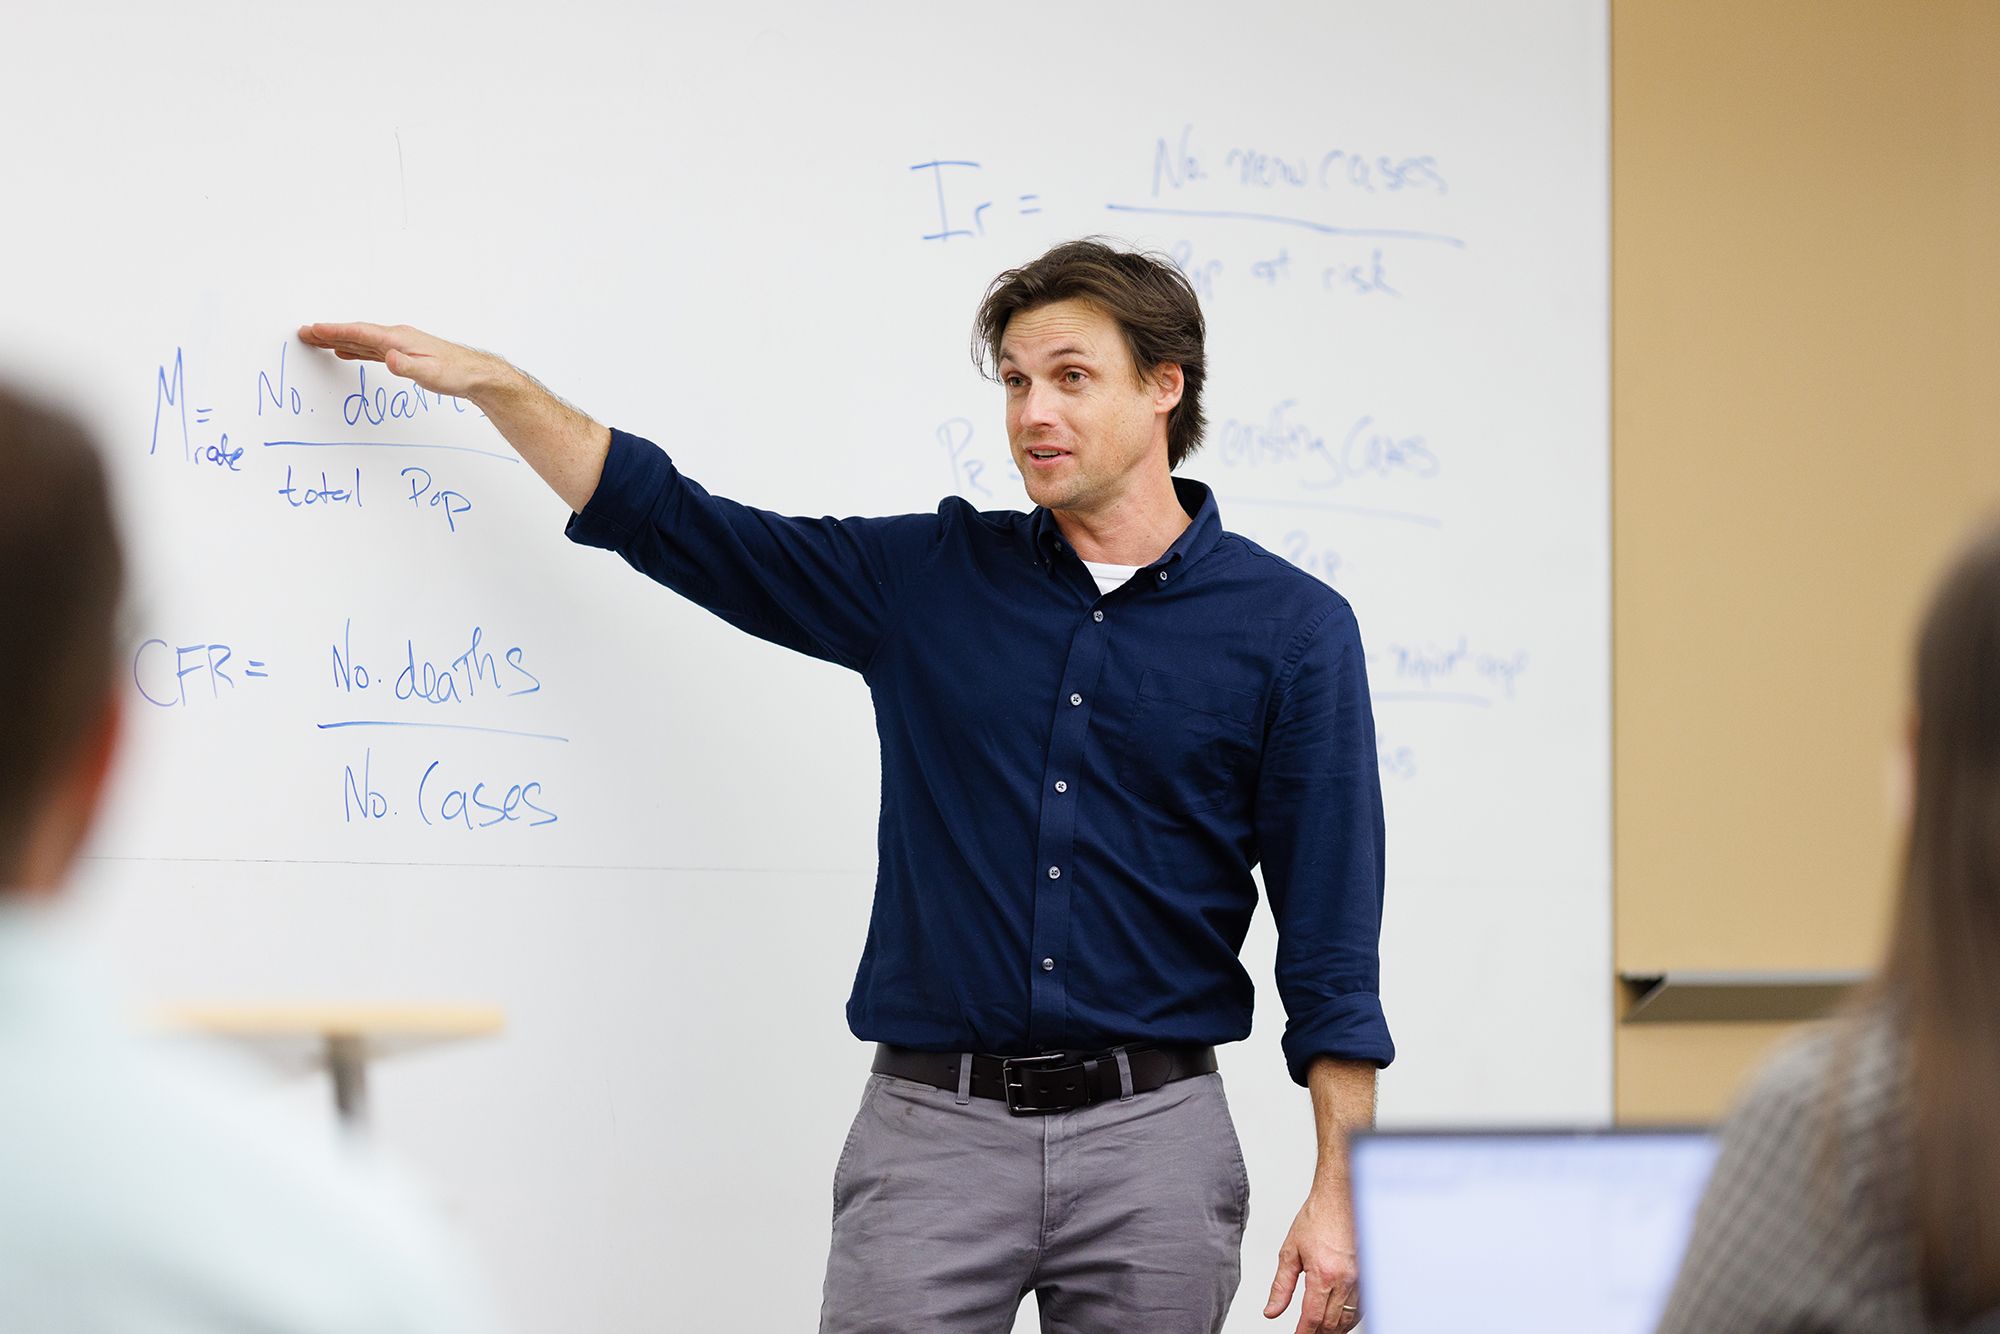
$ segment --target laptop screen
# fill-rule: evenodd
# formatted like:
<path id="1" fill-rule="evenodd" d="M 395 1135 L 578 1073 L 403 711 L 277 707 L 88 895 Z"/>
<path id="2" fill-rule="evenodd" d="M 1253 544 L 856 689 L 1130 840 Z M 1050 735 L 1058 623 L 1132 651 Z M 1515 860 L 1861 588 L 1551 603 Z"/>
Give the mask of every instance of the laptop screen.
<path id="1" fill-rule="evenodd" d="M 1368 1334 L 1500 1334 L 1584 1330 L 1599 1334 L 1650 1334 L 1665 1306 L 1718 1145 L 1707 1131 L 1379 1132 L 1356 1135 L 1351 1151 L 1364 1322 Z"/>

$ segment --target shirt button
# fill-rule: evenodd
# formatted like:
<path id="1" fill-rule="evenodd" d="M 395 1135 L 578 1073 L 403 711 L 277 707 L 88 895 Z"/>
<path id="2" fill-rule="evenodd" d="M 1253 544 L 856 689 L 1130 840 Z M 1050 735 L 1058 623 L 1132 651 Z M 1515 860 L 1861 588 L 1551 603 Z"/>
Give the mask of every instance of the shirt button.
<path id="1" fill-rule="evenodd" d="M 1073 693 L 1070 697 L 1070 703 L 1074 706 L 1079 706 L 1082 702 L 1082 696 L 1078 693 Z"/>
<path id="2" fill-rule="evenodd" d="M 1098 622 L 1102 622 L 1104 618 L 1103 610 L 1093 610 L 1093 619 Z"/>
<path id="3" fill-rule="evenodd" d="M 1067 790 L 1067 784 L 1065 780 L 1057 780 L 1054 785 L 1056 792 L 1064 794 Z"/>
<path id="4" fill-rule="evenodd" d="M 1041 969 L 1046 972 L 1053 971 L 1055 964 L 1054 958 L 1044 957 L 1041 962 Z"/>
<path id="5" fill-rule="evenodd" d="M 1168 579 L 1168 575 L 1166 571 L 1162 570 L 1158 574 L 1159 581 L 1164 582 Z"/>
<path id="6" fill-rule="evenodd" d="M 1051 866 L 1048 871 L 1048 875 L 1051 880 L 1059 879 L 1061 874 L 1059 866 Z"/>

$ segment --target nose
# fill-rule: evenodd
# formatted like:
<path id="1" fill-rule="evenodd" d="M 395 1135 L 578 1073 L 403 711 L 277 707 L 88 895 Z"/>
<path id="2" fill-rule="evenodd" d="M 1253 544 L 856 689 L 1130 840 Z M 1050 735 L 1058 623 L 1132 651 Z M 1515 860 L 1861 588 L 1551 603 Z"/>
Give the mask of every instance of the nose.
<path id="1" fill-rule="evenodd" d="M 1017 400 L 1020 427 L 1029 431 L 1054 425 L 1057 420 L 1054 410 L 1055 394 L 1053 387 L 1045 388 L 1037 384 L 1031 384 Z"/>

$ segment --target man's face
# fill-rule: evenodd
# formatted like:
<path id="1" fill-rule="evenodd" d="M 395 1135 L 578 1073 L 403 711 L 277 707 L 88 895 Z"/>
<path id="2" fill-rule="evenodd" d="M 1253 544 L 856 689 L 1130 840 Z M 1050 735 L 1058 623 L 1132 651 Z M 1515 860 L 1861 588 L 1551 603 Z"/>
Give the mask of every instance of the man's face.
<path id="1" fill-rule="evenodd" d="M 1047 508 L 1088 513 L 1106 511 L 1154 469 L 1166 472 L 1166 412 L 1179 400 L 1180 382 L 1174 371 L 1142 380 L 1135 369 L 1122 332 L 1114 320 L 1086 302 L 1063 300 L 1016 314 L 1009 320 L 1000 347 L 999 375 L 1006 392 L 1007 426 L 1013 458 L 1032 501 Z"/>

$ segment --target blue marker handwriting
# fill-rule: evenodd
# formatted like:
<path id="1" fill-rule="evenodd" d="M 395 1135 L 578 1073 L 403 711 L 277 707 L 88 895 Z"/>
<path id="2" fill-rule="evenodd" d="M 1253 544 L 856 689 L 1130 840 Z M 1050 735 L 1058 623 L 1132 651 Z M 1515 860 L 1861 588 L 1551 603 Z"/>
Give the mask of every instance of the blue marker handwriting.
<path id="1" fill-rule="evenodd" d="M 302 509 L 315 506 L 329 508 L 339 505 L 362 509 L 361 486 L 361 471 L 358 467 L 353 470 L 351 486 L 347 485 L 348 477 L 344 473 L 341 485 L 336 486 L 330 481 L 328 471 L 320 471 L 318 486 L 313 485 L 309 479 L 303 485 L 295 483 L 293 469 L 288 463 L 285 472 L 285 485 L 277 489 L 277 494 L 284 497 L 293 509 Z"/>
<path id="2" fill-rule="evenodd" d="M 459 416 L 481 416 L 485 414 L 456 396 L 434 394 L 411 382 L 368 385 L 368 363 L 356 363 L 355 388 L 343 396 L 340 413 L 346 425 L 382 425 L 390 421 L 413 420 L 439 411 Z M 276 366 L 258 370 L 256 378 L 256 415 L 261 418 L 268 412 L 278 417 L 316 415 L 317 410 L 295 385 L 288 383 L 289 340 L 279 344 Z"/>
<path id="3" fill-rule="evenodd" d="M 245 448 L 231 444 L 229 434 L 217 425 L 211 428 L 215 438 L 198 444 L 195 437 L 208 435 L 214 408 L 196 405 L 190 409 L 184 350 L 177 346 L 170 371 L 164 363 L 156 366 L 155 413 L 148 451 L 149 456 L 157 456 L 163 423 L 167 429 L 170 442 L 178 437 L 182 460 L 195 465 L 210 465 L 229 472 L 240 472 Z M 189 421 L 190 410 L 194 419 Z"/>
<path id="4" fill-rule="evenodd" d="M 171 457 L 176 443 L 181 462 L 231 474 L 246 474 L 252 440 L 236 443 L 218 419 L 218 409 L 193 401 L 188 354 L 178 346 L 170 360 L 161 360 L 154 369 L 154 411 L 147 452 L 150 457 Z M 367 427 L 434 417 L 440 420 L 484 414 L 460 399 L 432 394 L 408 382 L 370 383 L 367 365 L 356 366 L 355 388 L 343 398 L 341 414 L 347 425 Z M 275 362 L 255 372 L 253 408 L 257 417 L 301 418 L 314 415 L 318 408 L 289 378 L 289 344 L 280 343 Z M 387 441 L 364 438 L 263 440 L 264 448 L 443 450 L 480 455 L 512 463 L 521 461 L 509 451 L 405 438 Z M 362 504 L 358 472 L 350 485 L 346 474 L 336 483 L 328 471 L 315 486 L 310 476 L 300 479 L 288 469 L 285 487 L 278 491 L 293 508 Z M 436 488 L 431 503 L 450 532 L 471 504 L 462 491 Z"/>
<path id="5" fill-rule="evenodd" d="M 417 783 L 417 812 L 427 826 L 462 824 L 468 830 L 478 830 L 518 822 L 532 828 L 554 824 L 559 818 L 544 795 L 541 781 L 514 782 L 503 786 L 476 780 L 469 785 L 437 773 L 444 761 L 434 759 L 423 771 Z"/>
<path id="6" fill-rule="evenodd" d="M 132 677 L 135 688 L 148 703 L 161 708 L 184 708 L 190 704 L 190 678 L 196 699 L 202 697 L 204 685 L 208 699 L 221 700 L 238 688 L 239 681 L 259 681 L 270 677 L 266 661 L 236 654 L 231 645 L 211 642 L 180 644 L 159 638 L 147 638 L 136 647 L 132 661 Z"/>
<path id="7" fill-rule="evenodd" d="M 1197 148 L 1195 126 L 1184 124 L 1177 137 L 1156 138 L 1151 162 L 1149 194 L 1105 203 L 1104 209 L 1122 215 L 1152 215 L 1252 226 L 1265 233 L 1277 228 L 1321 236 L 1389 242 L 1421 242 L 1465 249 L 1465 239 L 1431 227 L 1411 225 L 1410 209 L 1448 193 L 1448 186 L 1431 155 L 1396 156 L 1361 153 L 1338 147 L 1310 153 L 1279 154 L 1252 147 L 1230 147 L 1217 159 Z"/>
<path id="8" fill-rule="evenodd" d="M 410 486 L 408 499 L 413 506 L 419 506 L 427 495 L 429 508 L 440 512 L 449 531 L 455 533 L 457 529 L 456 519 L 472 509 L 471 501 L 457 490 L 436 486 L 430 471 L 422 467 L 408 466 L 400 470 L 400 475 Z"/>
<path id="9" fill-rule="evenodd" d="M 358 817 L 365 822 L 383 819 L 392 814 L 386 795 L 374 787 L 372 780 L 372 749 L 365 749 L 361 774 L 357 777 L 352 765 L 344 766 L 343 787 L 343 821 L 350 824 Z"/>
<path id="10" fill-rule="evenodd" d="M 1370 246 L 1366 258 L 1345 258 L 1314 264 L 1301 263 L 1285 245 L 1273 252 L 1266 248 L 1251 251 L 1256 257 L 1237 267 L 1257 287 L 1310 291 L 1316 273 L 1318 292 L 1344 296 L 1380 296 L 1400 298 L 1405 294 L 1390 281 L 1390 264 L 1381 245 Z M 1170 246 L 1166 253 L 1204 302 L 1217 294 L 1218 280 L 1228 267 L 1223 260 L 1198 251 L 1192 241 L 1184 238 Z"/>
<path id="11" fill-rule="evenodd" d="M 938 444 L 944 449 L 950 462 L 953 493 L 969 500 L 991 499 L 992 490 L 983 478 L 988 466 L 985 460 L 967 456 L 975 433 L 972 422 L 965 418 L 952 418 L 939 425 L 935 433 Z"/>
<path id="12" fill-rule="evenodd" d="M 408 800 L 396 799 L 376 784 L 372 763 L 372 748 L 367 748 L 358 771 L 352 763 L 343 766 L 341 793 L 343 823 L 371 823 L 396 818 L 407 820 L 409 810 L 427 827 L 462 827 L 475 831 L 508 825 L 531 828 L 555 824 L 559 818 L 538 779 L 502 784 L 476 780 L 469 783 L 451 777 L 443 759 L 432 759 L 418 771 L 405 789 Z"/>
<path id="13" fill-rule="evenodd" d="M 1379 774 L 1384 781 L 1406 781 L 1415 779 L 1419 773 L 1414 747 L 1399 744 L 1383 739 L 1378 735 L 1377 745 Z"/>
<path id="14" fill-rule="evenodd" d="M 1157 198 L 1209 180 L 1256 190 L 1275 192 L 1331 191 L 1392 194 L 1405 192 L 1447 194 L 1450 189 L 1433 155 L 1393 155 L 1358 151 L 1343 146 L 1308 152 L 1275 153 L 1256 146 L 1236 146 L 1226 149 L 1212 171 L 1207 158 L 1197 150 L 1195 127 L 1187 123 L 1173 139 L 1163 136 L 1155 141 L 1152 174 L 1152 196 Z"/>
<path id="15" fill-rule="evenodd" d="M 1216 280 L 1225 267 L 1222 260 L 1210 258 L 1197 259 L 1193 242 L 1184 239 L 1171 246 L 1169 258 L 1188 280 L 1199 298 L 1207 300 L 1214 296 Z"/>
<path id="16" fill-rule="evenodd" d="M 1343 262 L 1324 266 L 1321 270 L 1321 285 L 1324 290 L 1367 296 L 1377 294 L 1400 297 L 1404 294 L 1389 283 L 1382 248 L 1373 247 L 1368 262 Z"/>
<path id="17" fill-rule="evenodd" d="M 1043 211 L 1042 197 L 1038 193 L 996 192 L 988 180 L 980 163 L 964 159 L 936 158 L 911 164 L 908 168 L 935 195 L 935 228 L 921 233 L 923 241 L 949 242 L 955 239 L 977 240 L 988 235 L 988 222 L 1037 215 Z"/>
<path id="18" fill-rule="evenodd" d="M 947 455 L 951 469 L 953 493 L 976 505 L 1014 504 L 1021 477 L 1012 460 L 1011 452 L 1001 446 L 998 457 L 982 454 L 974 448 L 975 428 L 969 418 L 955 417 L 940 424 L 935 430 L 935 440 Z"/>
<path id="19" fill-rule="evenodd" d="M 1422 434 L 1401 434 L 1383 427 L 1371 416 L 1364 415 L 1353 422 L 1342 438 L 1337 459 L 1337 476 L 1322 485 L 1335 485 L 1344 480 L 1401 476 L 1427 480 L 1439 474 L 1442 465 Z"/>
<path id="20" fill-rule="evenodd" d="M 1400 477 L 1427 480 L 1439 475 L 1442 464 L 1422 434 L 1400 433 L 1381 425 L 1371 414 L 1356 418 L 1337 441 L 1330 442 L 1309 424 L 1294 417 L 1297 399 L 1278 402 L 1262 420 L 1227 419 L 1216 429 L 1214 451 L 1223 467 L 1251 470 L 1290 467 L 1299 473 L 1302 486 L 1313 489 L 1336 487 L 1352 482 Z"/>
<path id="21" fill-rule="evenodd" d="M 447 411 L 460 415 L 478 412 L 459 398 L 432 394 L 414 384 L 394 389 L 379 383 L 371 390 L 368 384 L 366 362 L 356 365 L 358 386 L 343 398 L 342 415 L 346 425 L 353 426 L 363 423 L 379 426 L 391 421 L 415 419 L 435 411 Z"/>
<path id="22" fill-rule="evenodd" d="M 1274 286 L 1290 276 L 1290 255 L 1287 249 L 1281 248 L 1275 256 L 1251 262 L 1250 270 L 1251 276 L 1269 286 Z"/>
<path id="23" fill-rule="evenodd" d="M 261 369 L 258 374 L 257 416 L 263 416 L 267 403 L 277 413 L 287 412 L 296 417 L 304 411 L 304 401 L 298 389 L 288 386 L 286 378 L 286 362 L 290 340 L 280 343 L 276 382 L 272 381 L 267 371 Z"/>
<path id="24" fill-rule="evenodd" d="M 1342 563 L 1341 555 L 1337 550 L 1321 543 L 1305 530 L 1295 529 L 1286 532 L 1279 542 L 1278 553 L 1295 566 L 1317 577 L 1330 585 L 1334 584 Z"/>
<path id="25" fill-rule="evenodd" d="M 405 637 L 405 649 L 395 676 L 387 682 L 396 699 L 439 705 L 466 703 L 479 697 L 483 690 L 488 697 L 510 698 L 540 693 L 544 683 L 525 664 L 526 651 L 520 644 L 497 649 L 488 644 L 483 626 L 473 625 L 463 643 L 463 649 L 447 660 L 417 654 L 413 638 Z M 384 685 L 384 678 L 357 659 L 352 646 L 352 618 L 344 622 L 341 640 L 331 645 L 333 688 L 346 695 Z"/>
<path id="26" fill-rule="evenodd" d="M 1461 635 L 1447 644 L 1387 642 L 1367 654 L 1377 699 L 1405 700 L 1431 698 L 1452 702 L 1483 704 L 1516 698 L 1518 682 L 1529 666 L 1529 654 L 1524 650 L 1474 649 L 1467 636 Z"/>

